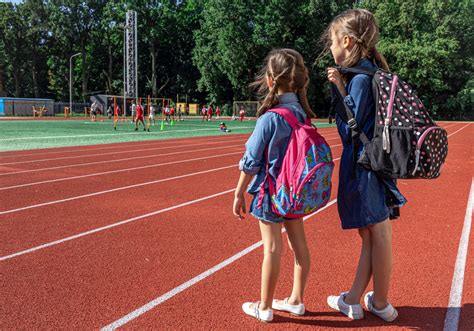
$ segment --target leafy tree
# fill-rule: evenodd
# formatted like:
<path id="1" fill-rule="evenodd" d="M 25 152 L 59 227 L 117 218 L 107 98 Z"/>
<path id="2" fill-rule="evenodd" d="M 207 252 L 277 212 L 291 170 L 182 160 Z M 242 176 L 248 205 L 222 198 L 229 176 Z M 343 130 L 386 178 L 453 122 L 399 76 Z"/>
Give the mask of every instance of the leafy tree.
<path id="1" fill-rule="evenodd" d="M 474 1 L 458 0 L 409 2 L 401 0 L 267 0 L 228 1 L 224 0 L 184 0 L 168 1 L 122 0 L 77 2 L 73 0 L 26 0 L 18 4 L 0 3 L 0 69 L 6 92 L 10 95 L 21 97 L 50 97 L 64 100 L 69 98 L 69 60 L 71 55 L 80 52 L 73 65 L 74 84 L 73 94 L 87 100 L 91 93 L 123 94 L 123 25 L 127 10 L 136 10 L 138 14 L 138 74 L 139 94 L 171 97 L 189 95 L 189 100 L 208 103 L 230 104 L 234 99 L 255 99 L 255 93 L 247 87 L 261 67 L 265 57 L 271 49 L 282 47 L 294 48 L 302 54 L 311 72 L 309 94 L 310 104 L 319 116 L 327 115 L 329 97 L 325 69 L 334 64 L 331 55 L 319 57 L 324 47 L 319 38 L 333 17 L 347 8 L 363 7 L 372 11 L 378 19 L 381 29 L 379 49 L 387 58 L 393 70 L 415 86 L 426 104 L 438 118 L 473 118 L 473 27 Z"/>
<path id="2" fill-rule="evenodd" d="M 473 30 L 472 21 L 474 2 L 467 0 L 449 0 L 445 1 L 427 0 L 419 2 L 408 2 L 400 0 L 390 1 L 373 0 L 364 2 L 364 6 L 373 12 L 378 19 L 381 30 L 380 50 L 387 58 L 392 70 L 396 71 L 402 77 L 414 85 L 427 106 L 436 117 L 450 118 L 452 114 L 457 112 L 457 107 L 465 108 L 464 102 L 470 99 L 461 96 L 469 93 L 470 78 L 473 72 Z"/>
<path id="3" fill-rule="evenodd" d="M 5 90 L 16 97 L 21 97 L 24 95 L 22 90 L 23 74 L 26 69 L 24 59 L 28 58 L 28 55 L 25 51 L 25 46 L 27 41 L 26 36 L 27 28 L 19 10 L 19 6 L 16 6 L 10 3 L 0 3 L 0 46 L 5 57 L 2 61 L 6 79 L 5 82 Z"/>

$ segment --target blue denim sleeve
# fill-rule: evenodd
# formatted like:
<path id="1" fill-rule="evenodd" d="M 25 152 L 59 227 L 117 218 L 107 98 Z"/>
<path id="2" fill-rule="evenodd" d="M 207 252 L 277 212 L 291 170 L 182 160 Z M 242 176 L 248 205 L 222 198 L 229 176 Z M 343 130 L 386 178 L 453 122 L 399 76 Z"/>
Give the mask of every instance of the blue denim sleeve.
<path id="1" fill-rule="evenodd" d="M 245 145 L 246 149 L 245 153 L 239 164 L 239 169 L 249 175 L 254 175 L 258 173 L 263 165 L 264 167 L 266 159 L 264 155 L 265 149 L 272 137 L 275 130 L 275 116 L 270 116 L 274 114 L 266 113 L 258 119 L 254 130 Z"/>
<path id="2" fill-rule="evenodd" d="M 360 74 L 353 77 L 353 78 L 349 83 L 347 87 L 347 95 L 344 99 L 345 104 L 351 109 L 357 122 L 361 126 L 363 126 L 370 114 L 370 110 L 367 106 L 369 100 L 372 96 L 372 79 L 369 75 Z"/>

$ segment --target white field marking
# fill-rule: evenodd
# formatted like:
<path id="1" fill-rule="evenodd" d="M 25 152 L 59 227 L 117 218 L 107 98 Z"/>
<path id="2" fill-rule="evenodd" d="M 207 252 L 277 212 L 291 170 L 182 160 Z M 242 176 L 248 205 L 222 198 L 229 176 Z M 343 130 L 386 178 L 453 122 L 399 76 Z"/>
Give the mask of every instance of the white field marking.
<path id="1" fill-rule="evenodd" d="M 52 161 L 68 159 L 80 158 L 98 156 L 112 155 L 119 154 L 139 152 L 156 150 L 171 149 L 175 149 L 185 147 L 199 146 L 206 145 L 213 145 L 222 143 L 223 144 L 228 143 L 232 143 L 240 141 L 245 141 L 245 139 L 238 139 L 234 140 L 219 141 L 204 143 L 198 143 L 183 145 L 178 145 L 176 144 L 168 146 L 153 147 L 151 148 L 133 149 L 137 146 L 131 147 L 125 151 L 120 151 L 104 153 L 82 154 L 84 155 L 71 156 L 55 158 L 42 159 L 22 161 L 18 161 L 6 163 L 0 163 L 0 166 L 7 165 L 18 164 L 22 164 L 46 161 Z"/>
<path id="2" fill-rule="evenodd" d="M 47 137 L 37 136 L 26 137 L 14 138 L 2 139 L 2 141 L 28 140 L 47 139 L 68 138 L 91 137 L 111 136 L 128 135 L 136 135 L 140 134 L 134 131 L 132 132 L 116 132 L 108 134 L 88 134 L 78 135 L 56 136 L 45 136 Z M 173 131 L 154 131 L 146 132 L 146 135 L 162 134 L 178 132 L 189 132 L 189 129 L 182 130 L 176 129 L 171 130 Z M 216 131 L 216 128 L 209 128 L 205 129 L 196 129 L 192 131 Z M 236 130 L 251 129 L 251 127 L 233 127 L 232 130 Z"/>
<path id="3" fill-rule="evenodd" d="M 457 331 L 458 329 L 459 320 L 462 306 L 462 297 L 465 268 L 468 250 L 470 232 L 474 207 L 474 178 L 472 178 L 471 185 L 462 232 L 459 243 L 458 252 L 455 265 L 449 301 L 444 327 L 444 331 Z"/>
<path id="4" fill-rule="evenodd" d="M 46 168 L 42 168 L 27 170 L 16 171 L 16 172 L 1 173 L 0 176 L 4 176 L 15 175 L 25 173 L 59 169 L 84 166 L 101 164 L 134 160 L 142 159 L 151 158 L 162 156 L 166 156 L 182 154 L 186 154 L 203 151 L 208 151 L 227 148 L 234 147 L 243 147 L 243 144 L 237 144 L 233 145 L 222 146 L 209 148 L 198 149 L 168 153 L 147 155 L 145 156 L 126 158 L 113 160 L 99 161 L 92 162 L 60 166 Z"/>
<path id="5" fill-rule="evenodd" d="M 53 154 L 59 154 L 81 152 L 87 151 L 90 152 L 111 149 L 119 149 L 132 148 L 138 145 L 142 144 L 146 144 L 151 147 L 156 146 L 164 147 L 173 146 L 177 147 L 176 142 L 184 142 L 186 143 L 190 141 L 196 142 L 201 141 L 208 141 L 210 136 L 197 136 L 199 137 L 185 138 L 179 138 L 178 137 L 179 141 L 169 140 L 147 140 L 139 141 L 123 142 L 111 143 L 115 146 L 101 147 L 101 144 L 85 145 L 87 148 L 80 149 L 82 148 L 76 149 L 81 146 L 55 147 L 47 149 L 49 150 L 54 149 L 56 151 L 52 152 L 53 151 L 34 153 L 24 154 L 2 155 L 2 153 L 10 153 L 13 151 L 6 151 L 0 152 L 0 158 L 12 158 L 30 156 L 37 156 Z M 223 138 L 218 142 L 234 141 L 232 140 L 225 140 L 226 136 L 211 136 L 214 138 Z M 57 151 L 60 147 L 61 151 Z M 94 146 L 96 148 L 89 148 Z M 230 138 L 235 136 L 229 136 Z"/>
<path id="6" fill-rule="evenodd" d="M 109 229 L 139 220 L 175 209 L 209 199 L 234 191 L 236 189 L 232 189 L 190 201 L 177 205 L 159 210 L 139 216 L 118 222 L 84 232 L 57 240 L 41 245 L 11 254 L 0 257 L 0 261 L 8 260 L 9 259 L 29 253 L 42 249 L 56 245 L 79 238 Z"/>
<path id="7" fill-rule="evenodd" d="M 471 124 L 472 123 L 470 123 L 466 125 L 454 132 L 448 135 L 448 137 L 449 137 L 457 133 L 465 128 Z"/>
<path id="8" fill-rule="evenodd" d="M 238 164 L 233 164 L 233 165 L 216 168 L 211 169 L 187 174 L 178 176 L 170 177 L 153 181 L 137 184 L 106 190 L 68 198 L 64 199 L 47 202 L 38 204 L 0 212 L 0 215 L 5 214 L 11 213 L 34 208 L 66 202 L 99 195 L 138 187 L 154 184 L 162 182 L 174 180 L 188 177 L 201 174 L 232 168 L 238 168 Z"/>
<path id="9" fill-rule="evenodd" d="M 151 301 L 139 308 L 124 316 L 101 329 L 101 331 L 105 331 L 114 330 L 124 325 L 168 300 L 176 295 L 201 281 L 253 251 L 263 245 L 263 241 L 259 241 L 241 251 L 220 263 L 178 286 Z M 304 216 L 304 221 L 336 203 L 337 199 L 334 199 L 325 206 L 314 213 L 305 217 Z M 281 232 L 285 232 L 284 227 Z"/>

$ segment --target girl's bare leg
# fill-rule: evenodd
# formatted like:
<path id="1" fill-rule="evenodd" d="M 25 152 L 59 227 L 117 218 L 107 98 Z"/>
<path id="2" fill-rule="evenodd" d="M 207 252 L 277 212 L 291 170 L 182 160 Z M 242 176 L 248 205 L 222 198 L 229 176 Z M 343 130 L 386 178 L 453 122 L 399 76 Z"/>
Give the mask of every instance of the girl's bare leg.
<path id="1" fill-rule="evenodd" d="M 260 309 L 264 310 L 272 308 L 272 303 L 280 269 L 280 263 L 282 251 L 281 224 L 278 224 L 260 221 L 260 229 L 264 247 L 264 257 L 262 265 L 261 286 L 261 296 Z"/>

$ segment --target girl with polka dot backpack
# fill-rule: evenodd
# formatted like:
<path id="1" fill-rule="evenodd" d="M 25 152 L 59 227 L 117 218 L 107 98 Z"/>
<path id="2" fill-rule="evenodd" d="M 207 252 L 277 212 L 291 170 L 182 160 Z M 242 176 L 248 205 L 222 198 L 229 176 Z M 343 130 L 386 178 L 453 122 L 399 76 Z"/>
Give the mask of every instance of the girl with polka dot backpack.
<path id="1" fill-rule="evenodd" d="M 343 75 L 365 74 L 372 77 L 372 85 L 376 110 L 374 128 L 374 136 L 370 141 L 359 127 L 352 113 L 345 102 L 338 102 L 336 106 L 336 111 L 342 118 L 346 120 L 350 127 L 353 144 L 363 143 L 364 147 L 362 154 L 357 158 L 353 156 L 354 168 L 358 164 L 374 172 L 381 177 L 395 179 L 433 179 L 439 176 L 448 152 L 448 140 L 446 130 L 440 127 L 432 120 L 423 104 L 409 83 L 405 82 L 394 73 L 378 68 L 356 67 L 339 67 L 338 71 Z M 342 96 L 332 83 L 332 92 L 336 99 L 342 101 Z"/>

